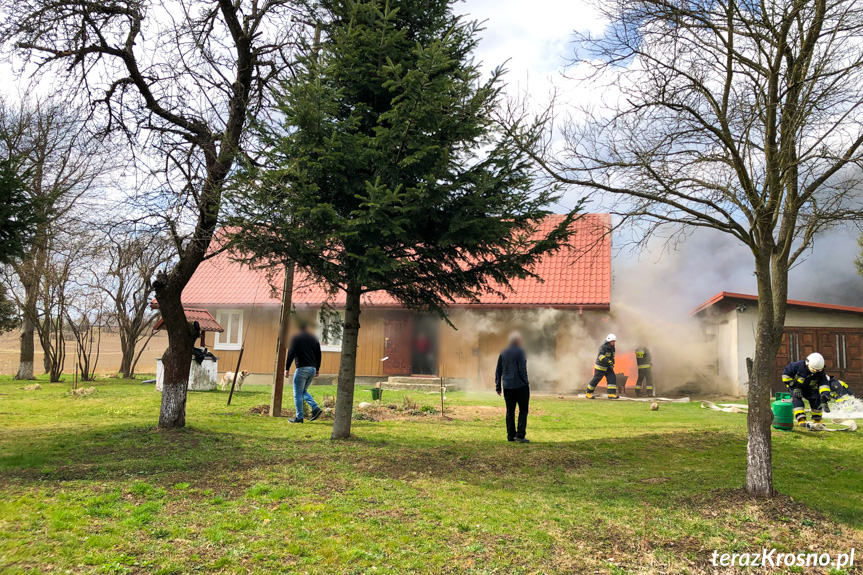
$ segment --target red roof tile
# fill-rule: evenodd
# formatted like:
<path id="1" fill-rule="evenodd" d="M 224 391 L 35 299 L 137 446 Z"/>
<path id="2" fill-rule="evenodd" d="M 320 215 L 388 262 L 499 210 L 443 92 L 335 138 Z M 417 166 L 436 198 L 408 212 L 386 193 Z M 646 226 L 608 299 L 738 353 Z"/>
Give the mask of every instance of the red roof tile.
<path id="1" fill-rule="evenodd" d="M 727 292 L 722 291 L 704 302 L 690 312 L 690 315 L 697 315 L 706 310 L 715 306 L 722 306 L 727 304 L 733 304 L 738 300 L 757 302 L 759 298 L 755 295 Z M 807 308 L 827 311 L 863 314 L 863 308 L 839 305 L 788 299 L 786 304 L 790 307 Z M 731 305 L 729 309 L 735 307 Z"/>
<path id="2" fill-rule="evenodd" d="M 184 313 L 187 320 L 190 323 L 197 321 L 200 327 L 202 332 L 224 332 L 224 330 L 206 309 L 197 309 L 184 307 Z M 164 319 L 160 318 L 153 327 L 153 331 L 157 331 L 163 328 L 164 324 Z"/>
<path id="3" fill-rule="evenodd" d="M 611 294 L 611 259 L 610 218 L 609 214 L 586 214 L 574 223 L 575 232 L 570 241 L 573 247 L 561 250 L 540 260 L 534 270 L 545 282 L 540 282 L 532 278 L 512 280 L 513 292 L 506 293 L 504 297 L 490 295 L 482 296 L 480 305 L 457 302 L 454 306 L 476 305 L 501 307 L 530 306 L 563 307 L 567 306 L 609 309 Z M 202 263 L 183 292 L 183 305 L 266 306 L 279 306 L 283 272 L 267 275 L 266 270 L 253 270 L 230 259 L 229 254 L 221 253 Z M 298 268 L 295 278 L 292 300 L 296 307 L 318 307 L 328 299 L 325 286 L 315 283 Z M 374 292 L 363 295 L 363 305 L 375 307 L 398 307 L 398 303 L 385 292 Z M 541 226 L 540 232 L 547 232 L 564 217 L 556 215 L 547 218 Z M 330 303 L 337 307 L 345 304 L 343 291 Z"/>

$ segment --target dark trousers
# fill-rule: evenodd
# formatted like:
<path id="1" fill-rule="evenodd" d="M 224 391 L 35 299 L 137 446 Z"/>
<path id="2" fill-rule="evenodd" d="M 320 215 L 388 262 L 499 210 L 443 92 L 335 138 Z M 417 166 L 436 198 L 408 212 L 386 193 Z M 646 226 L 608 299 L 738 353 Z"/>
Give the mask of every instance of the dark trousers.
<path id="1" fill-rule="evenodd" d="M 603 377 L 605 376 L 608 393 L 615 394 L 617 391 L 617 378 L 612 368 L 609 368 L 605 371 L 595 369 L 594 376 L 588 384 L 587 388 L 590 393 L 593 393 L 596 388 Z"/>
<path id="2" fill-rule="evenodd" d="M 503 389 L 503 394 L 506 406 L 506 417 L 507 437 L 511 440 L 515 438 L 525 438 L 527 417 L 528 413 L 530 393 L 529 386 L 525 386 L 517 389 Z M 515 416 L 516 405 L 519 408 L 518 425 L 516 429 Z"/>
<path id="3" fill-rule="evenodd" d="M 810 387 L 802 389 L 803 393 L 801 398 L 792 398 L 793 413 L 796 421 L 806 421 L 805 407 L 804 400 L 808 401 L 814 423 L 820 423 L 822 419 L 822 409 L 820 397 L 816 389 Z"/>
<path id="4" fill-rule="evenodd" d="M 646 391 L 646 395 L 653 396 L 653 380 L 651 370 L 653 368 L 638 368 L 638 377 L 636 385 L 636 392 L 640 394 Z M 646 390 L 644 389 L 646 384 Z"/>

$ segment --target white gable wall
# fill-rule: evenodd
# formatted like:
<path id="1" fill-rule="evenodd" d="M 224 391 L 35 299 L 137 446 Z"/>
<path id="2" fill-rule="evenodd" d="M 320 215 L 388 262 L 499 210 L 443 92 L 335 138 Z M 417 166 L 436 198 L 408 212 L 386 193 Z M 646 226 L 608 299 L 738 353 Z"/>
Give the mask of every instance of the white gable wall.
<path id="1" fill-rule="evenodd" d="M 715 327 L 717 348 L 717 364 L 719 392 L 737 395 L 746 395 L 748 388 L 748 374 L 745 360 L 754 356 L 758 310 L 756 302 L 746 302 L 746 310 L 741 312 L 734 309 L 725 313 L 713 313 L 707 321 Z M 845 328 L 863 329 L 863 317 L 859 314 L 800 308 L 789 308 L 786 315 L 786 327 Z"/>

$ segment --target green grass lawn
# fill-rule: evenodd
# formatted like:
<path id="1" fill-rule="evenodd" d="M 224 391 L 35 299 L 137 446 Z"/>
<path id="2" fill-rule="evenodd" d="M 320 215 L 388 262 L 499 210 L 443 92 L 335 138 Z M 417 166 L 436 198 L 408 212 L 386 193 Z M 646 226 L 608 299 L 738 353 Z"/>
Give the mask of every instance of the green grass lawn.
<path id="1" fill-rule="evenodd" d="M 253 414 L 253 408 L 269 401 L 269 388 L 248 386 L 226 407 L 227 392 L 189 393 L 186 430 L 169 433 L 155 431 L 160 395 L 138 381 L 102 381 L 90 397 L 68 397 L 69 383 L 41 383 L 41 391 L 23 391 L 23 383 L 0 376 L 0 573 L 278 573 L 389 574 L 690 573 L 717 572 L 709 563 L 712 552 L 783 551 L 847 552 L 854 546 L 863 554 L 863 441 L 861 433 L 774 432 L 775 485 L 782 495 L 764 502 L 751 501 L 740 492 L 745 470 L 745 416 L 701 410 L 698 403 L 664 405 L 655 413 L 645 404 L 533 397 L 528 427 L 529 446 L 505 442 L 502 400 L 493 394 L 448 394 L 449 419 L 436 415 L 396 416 L 389 409 L 354 423 L 355 440 L 332 443 L 328 419 L 301 425 Z M 421 405 L 440 406 L 437 394 L 410 394 Z M 386 392 L 382 402 L 400 404 L 402 393 Z M 334 392 L 332 387 L 312 387 L 317 399 Z M 362 387 L 356 401 L 368 401 L 371 395 Z"/>

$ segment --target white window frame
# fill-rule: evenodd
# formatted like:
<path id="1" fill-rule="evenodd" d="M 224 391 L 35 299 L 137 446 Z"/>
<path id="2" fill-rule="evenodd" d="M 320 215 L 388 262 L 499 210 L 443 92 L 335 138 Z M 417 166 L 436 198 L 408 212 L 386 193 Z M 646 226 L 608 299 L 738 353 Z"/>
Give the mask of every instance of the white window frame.
<path id="1" fill-rule="evenodd" d="M 216 312 L 216 321 L 225 331 L 221 333 L 216 331 L 214 334 L 214 350 L 240 350 L 242 346 L 243 334 L 244 311 L 241 309 L 218 309 Z M 239 327 L 237 333 L 238 340 L 234 342 L 221 341 L 221 337 L 227 337 L 231 331 L 230 319 L 232 314 L 239 314 Z M 221 318 L 225 315 L 227 315 L 226 323 L 223 323 Z"/>
<path id="2" fill-rule="evenodd" d="M 341 352 L 342 344 L 342 338 L 344 334 L 342 330 L 342 335 L 337 343 L 333 344 L 323 344 L 323 322 L 321 316 L 321 311 L 323 310 L 318 309 L 316 315 L 317 320 L 316 323 L 317 327 L 316 332 L 319 341 L 321 341 L 321 352 Z M 344 310 L 334 310 L 339 314 L 342 324 L 344 324 L 345 316 Z"/>

